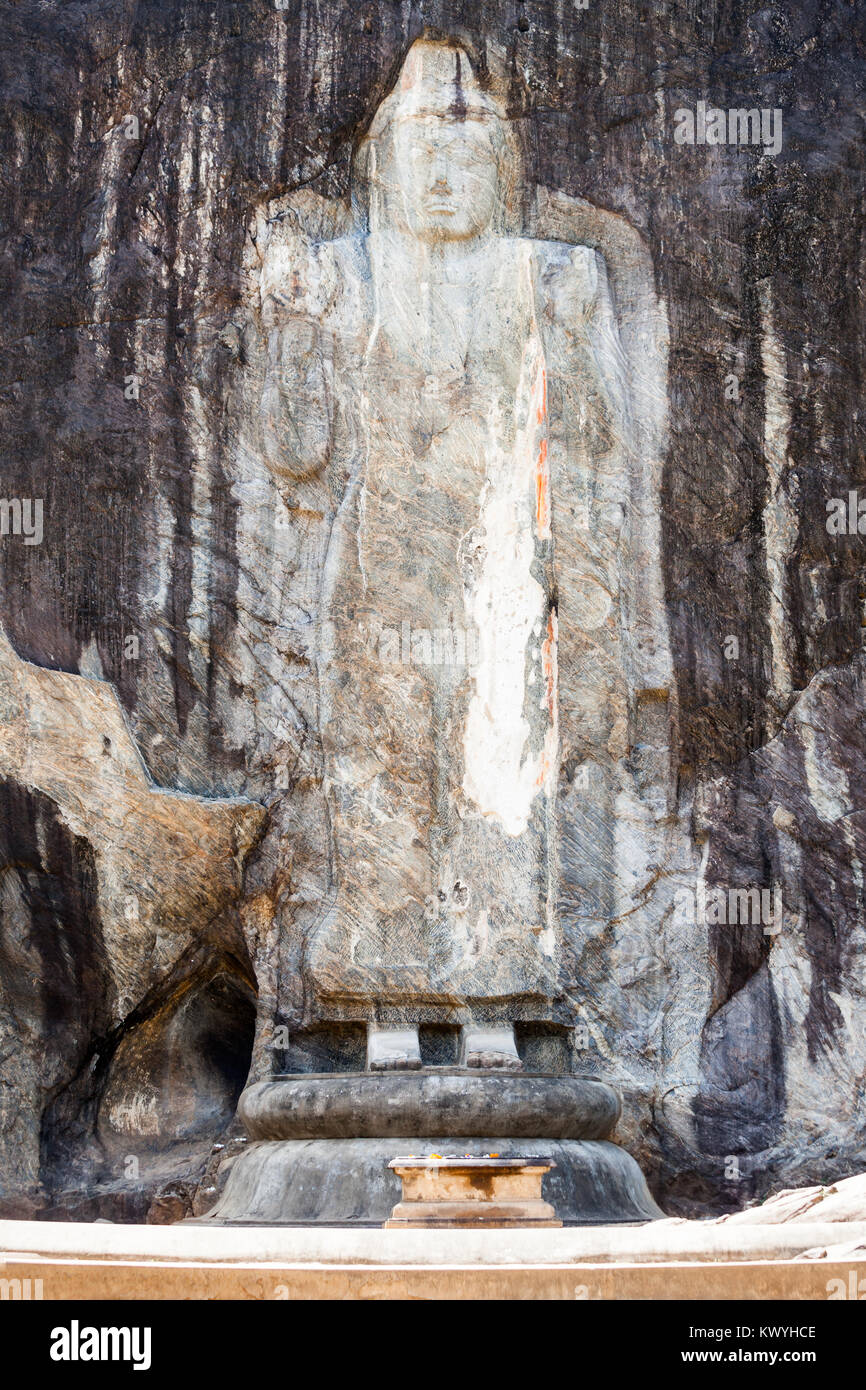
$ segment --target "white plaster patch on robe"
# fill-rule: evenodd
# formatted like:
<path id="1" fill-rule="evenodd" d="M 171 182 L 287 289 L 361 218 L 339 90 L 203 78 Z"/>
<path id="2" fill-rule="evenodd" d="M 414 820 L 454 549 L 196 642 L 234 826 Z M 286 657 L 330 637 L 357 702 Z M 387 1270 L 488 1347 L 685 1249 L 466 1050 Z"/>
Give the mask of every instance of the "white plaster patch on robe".
<path id="1" fill-rule="evenodd" d="M 537 540 L 550 535 L 549 475 L 547 465 L 545 365 L 540 341 L 533 333 L 524 351 L 515 412 L 518 425 L 513 449 L 505 453 L 499 442 L 502 428 L 495 406 L 488 419 L 490 441 L 487 476 L 481 494 L 478 532 L 483 536 L 484 552 L 480 576 L 467 597 L 468 612 L 479 633 L 479 661 L 474 673 L 474 691 L 466 719 L 464 793 L 485 816 L 496 817 L 509 835 L 517 836 L 526 831 L 535 794 L 543 787 L 549 795 L 553 780 L 557 736 L 556 707 L 557 664 L 555 615 L 548 616 L 546 591 L 532 573 Z M 548 723 L 542 748 L 534 755 L 527 751 L 531 730 L 525 711 L 527 692 L 527 646 L 540 635 L 545 624 L 548 629 L 538 649 L 546 685 L 540 703 L 546 707 Z"/>
<path id="2" fill-rule="evenodd" d="M 554 928 L 549 926 L 537 934 L 537 939 L 539 947 L 545 956 L 552 959 L 554 955 L 556 947 L 556 933 Z"/>

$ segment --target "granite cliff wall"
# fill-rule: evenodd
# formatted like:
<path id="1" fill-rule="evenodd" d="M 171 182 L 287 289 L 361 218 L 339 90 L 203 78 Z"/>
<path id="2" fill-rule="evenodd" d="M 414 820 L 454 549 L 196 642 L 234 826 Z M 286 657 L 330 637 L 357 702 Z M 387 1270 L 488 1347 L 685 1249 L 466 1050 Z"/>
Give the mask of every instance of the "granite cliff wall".
<path id="1" fill-rule="evenodd" d="M 180 1215 L 215 1143 L 224 1143 L 251 1058 L 260 1073 L 277 1046 L 277 1065 L 320 1068 L 297 969 L 295 924 L 314 908 L 328 843 L 317 799 L 316 726 L 298 693 L 311 665 L 311 558 L 299 524 L 260 458 L 245 448 L 243 399 L 261 347 L 249 308 L 250 231 L 274 203 L 305 188 L 337 208 L 348 193 L 351 150 L 424 27 L 464 37 L 482 64 L 487 45 L 505 62 L 531 184 L 620 215 L 641 235 L 669 321 L 669 437 L 659 509 L 679 724 L 677 790 L 692 857 L 640 868 L 647 882 L 667 875 L 680 896 L 659 921 L 614 925 L 580 963 L 588 1028 L 571 1061 L 620 1083 L 627 1095 L 622 1135 L 669 1212 L 725 1211 L 781 1186 L 840 1177 L 862 1167 L 866 1033 L 864 967 L 863 535 L 828 531 L 827 502 L 866 486 L 863 457 L 864 33 L 854 4 L 781 5 L 540 0 L 500 3 L 209 3 L 199 0 L 45 6 L 3 4 L 0 271 L 6 315 L 0 350 L 2 498 L 43 500 L 41 543 L 9 524 L 0 544 L 3 819 L 0 938 L 0 1139 L 6 1212 Z M 675 113 L 699 103 L 782 111 L 782 147 L 677 144 Z M 782 907 L 772 920 L 724 922 L 713 888 L 777 891 Z M 688 905 L 702 882 L 716 905 L 701 921 Z M 536 1035 L 524 1043 L 542 1061 L 557 1051 Z M 341 1042 L 346 1066 L 358 1061 L 351 1027 Z"/>

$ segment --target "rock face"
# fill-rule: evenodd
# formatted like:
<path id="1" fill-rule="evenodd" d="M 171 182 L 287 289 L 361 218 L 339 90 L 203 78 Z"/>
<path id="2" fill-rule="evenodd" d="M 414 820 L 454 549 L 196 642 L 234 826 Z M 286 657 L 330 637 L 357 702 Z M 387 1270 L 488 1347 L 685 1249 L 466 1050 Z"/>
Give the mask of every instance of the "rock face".
<path id="1" fill-rule="evenodd" d="M 866 1179 L 863 1174 L 858 1174 L 831 1186 L 784 1190 L 765 1202 L 741 1212 L 736 1212 L 717 1219 L 721 1222 L 736 1224 L 772 1224 L 790 1222 L 862 1222 L 866 1203 Z"/>
<path id="2" fill-rule="evenodd" d="M 692 1215 L 736 1209 L 780 1186 L 831 1181 L 857 1169 L 864 1129 L 862 609 L 860 398 L 864 69 L 850 6 L 653 8 L 628 14 L 542 1 L 478 5 L 473 28 L 456 0 L 402 3 L 82 5 L 56 15 L 27 0 L 10 12 L 3 42 L 3 501 L 0 514 L 3 831 L 0 936 L 0 1133 L 3 1212 L 169 1219 L 186 1212 L 213 1143 L 225 1143 L 246 1076 L 362 1070 L 366 1022 L 386 1005 L 407 1022 L 381 960 L 401 962 L 423 992 L 419 1054 L 425 1066 L 453 1059 L 462 1023 L 498 1021 L 506 994 L 525 1069 L 603 1077 L 625 1093 L 620 1139 L 640 1161 L 664 1210 Z M 462 43 L 466 89 L 502 113 L 504 179 L 467 185 L 473 204 L 491 187 L 498 242 L 468 273 L 478 309 L 467 315 L 457 267 L 427 279 L 388 202 L 389 94 L 421 34 Z M 497 553 L 503 514 L 529 460 L 537 510 Z M 768 122 L 707 122 L 702 103 L 782 115 Z M 425 661 L 443 638 L 463 643 L 465 663 Z M 491 425 L 502 382 L 524 409 Z M 197 1207 L 215 1195 L 221 1148 L 212 1156 Z M 484 700 L 508 745 L 488 747 Z M 528 710 L 529 679 L 558 698 Z M 508 680 L 527 653 L 514 713 Z"/>
<path id="3" fill-rule="evenodd" d="M 79 1179 L 83 1192 L 115 1168 L 135 1183 L 160 1171 L 159 1150 L 174 1151 L 175 1162 L 232 1119 L 253 1031 L 254 988 L 236 918 L 241 866 L 265 814 L 255 803 L 164 792 L 152 785 L 110 685 L 80 676 L 40 668 L 21 660 L 0 633 L 0 760 L 3 776 L 2 982 L 5 1098 L 6 1182 L 23 1207 Z"/>

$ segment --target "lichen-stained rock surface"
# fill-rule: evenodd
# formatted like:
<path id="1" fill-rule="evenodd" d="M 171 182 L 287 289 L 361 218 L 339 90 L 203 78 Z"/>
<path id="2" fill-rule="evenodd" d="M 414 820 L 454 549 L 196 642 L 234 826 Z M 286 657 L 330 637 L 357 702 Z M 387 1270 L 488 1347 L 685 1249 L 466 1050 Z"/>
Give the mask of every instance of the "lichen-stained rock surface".
<path id="1" fill-rule="evenodd" d="M 656 853 L 635 857 L 630 895 L 575 947 L 569 993 L 578 1022 L 571 1035 L 517 1033 L 539 1070 L 569 1067 L 619 1083 L 626 1097 L 621 1132 L 666 1210 L 690 1215 L 734 1209 L 779 1187 L 828 1182 L 862 1168 L 866 1024 L 863 990 L 863 547 L 854 492 L 863 488 L 864 46 L 861 17 L 847 0 L 797 4 L 499 0 L 468 6 L 460 0 L 160 0 L 49 6 L 24 0 L 1 5 L 0 262 L 5 313 L 0 349 L 0 498 L 42 503 L 39 544 L 33 509 L 1 511 L 3 848 L 0 944 L 0 1130 L 5 1210 L 142 1216 L 160 1183 L 155 1212 L 188 1210 L 183 1192 L 227 1127 L 252 1054 L 255 1077 L 276 1065 L 317 1072 L 363 1064 L 353 1021 L 322 1031 L 303 969 L 307 925 L 319 919 L 332 856 L 315 692 L 321 526 L 303 477 L 276 477 L 249 406 L 266 392 L 269 329 L 261 314 L 264 247 L 304 205 L 306 235 L 332 242 L 351 224 L 351 155 L 424 28 L 462 39 L 480 72 L 497 66 L 524 157 L 523 234 L 570 242 L 570 212 L 580 199 L 582 239 L 615 267 L 630 256 L 646 270 L 668 326 L 667 430 L 657 499 L 665 593 L 647 598 L 668 631 L 677 715 L 676 808 L 652 806 Z M 781 111 L 781 148 L 759 143 L 677 143 L 701 100 L 723 110 Z M 283 382 L 298 403 L 301 449 L 316 460 L 329 448 L 319 415 L 329 363 L 309 355 L 310 372 Z M 638 351 L 648 300 L 629 298 L 608 269 L 621 330 Z M 556 830 L 578 882 L 587 829 L 570 842 L 567 816 Z M 654 747 L 652 699 L 646 737 L 628 750 L 638 783 Z M 610 852 L 629 864 L 629 834 Z M 431 1023 L 421 1047 L 438 1056 Z"/>

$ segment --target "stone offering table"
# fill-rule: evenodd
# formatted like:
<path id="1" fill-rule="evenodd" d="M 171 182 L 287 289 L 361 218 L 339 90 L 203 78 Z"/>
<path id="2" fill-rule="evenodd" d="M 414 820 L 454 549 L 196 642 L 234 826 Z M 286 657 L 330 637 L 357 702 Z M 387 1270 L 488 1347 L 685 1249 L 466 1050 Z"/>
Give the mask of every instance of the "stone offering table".
<path id="1" fill-rule="evenodd" d="M 403 1186 L 402 1201 L 395 1206 L 385 1227 L 427 1227 L 506 1226 L 559 1227 L 563 1223 L 556 1219 L 554 1208 L 542 1200 L 541 1180 L 555 1165 L 551 1159 L 515 1156 L 507 1158 L 487 1154 L 479 1158 L 429 1156 L 421 1159 L 410 1155 L 393 1159 L 388 1166 L 400 1176 Z"/>

